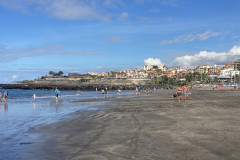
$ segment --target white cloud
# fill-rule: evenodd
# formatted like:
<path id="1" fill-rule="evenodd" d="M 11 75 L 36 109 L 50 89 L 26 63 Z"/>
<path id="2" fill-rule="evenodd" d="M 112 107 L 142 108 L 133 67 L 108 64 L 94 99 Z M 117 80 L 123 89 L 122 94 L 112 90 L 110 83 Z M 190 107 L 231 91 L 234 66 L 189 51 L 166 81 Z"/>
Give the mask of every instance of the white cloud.
<path id="1" fill-rule="evenodd" d="M 187 42 L 191 42 L 197 40 L 204 41 L 210 38 L 215 37 L 216 37 L 222 34 L 221 32 L 214 32 L 210 30 L 206 31 L 202 33 L 194 34 L 191 33 L 183 35 L 178 36 L 171 40 L 165 40 L 160 43 L 163 45 L 175 43 Z"/>
<path id="2" fill-rule="evenodd" d="M 119 20 L 123 20 L 123 21 L 127 19 L 128 19 L 129 15 L 127 12 L 123 12 L 119 17 Z"/>
<path id="3" fill-rule="evenodd" d="M 110 17 L 106 14 L 102 13 L 101 10 L 102 5 L 100 1 L 97 4 L 97 1 L 93 0 L 86 1 L 74 0 L 7 0 L 9 1 L 0 0 L 0 6 L 2 6 L 6 7 L 10 9 L 19 11 L 23 13 L 27 13 L 33 10 L 46 14 L 51 17 L 59 19 L 68 20 L 80 20 L 78 19 L 90 20 L 111 21 Z M 110 0 L 108 0 L 108 3 L 106 0 L 106 4 L 110 4 L 110 2 L 113 4 Z"/>
<path id="4" fill-rule="evenodd" d="M 147 58 L 149 59 L 145 59 L 144 62 L 146 65 L 158 65 L 162 64 L 161 60 L 157 58 L 156 59 L 152 58 Z"/>
<path id="5" fill-rule="evenodd" d="M 174 60 L 172 64 L 174 66 L 188 66 L 206 64 L 212 64 L 210 65 L 217 64 L 222 64 L 230 62 L 235 59 L 240 57 L 240 46 L 235 46 L 226 52 L 217 52 L 211 51 L 213 52 L 204 51 L 200 51 L 199 53 L 192 55 L 188 55 L 177 57 Z"/>
<path id="6" fill-rule="evenodd" d="M 0 0 L 0 6 L 3 6 L 10 9 L 20 11 L 22 13 L 28 13 L 29 11 L 29 6 L 34 5 L 32 4 L 41 5 L 47 4 L 48 1 L 53 1 L 51 0 L 6 0 L 8 1 L 4 0 Z"/>
<path id="7" fill-rule="evenodd" d="M 7 49 L 6 46 L 1 46 L 0 44 L 0 62 L 9 61 L 19 58 L 26 57 L 31 57 L 36 56 L 49 54 L 53 54 L 78 55 L 97 55 L 101 54 L 100 52 L 96 51 L 75 50 L 69 50 L 67 51 L 65 47 L 62 45 L 47 45 L 39 47 L 32 47 L 17 49 Z"/>
<path id="8" fill-rule="evenodd" d="M 12 76 L 12 80 L 16 79 L 17 77 L 18 76 L 14 75 Z"/>
<path id="9" fill-rule="evenodd" d="M 85 19 L 90 20 L 95 19 L 103 21 L 110 21 L 110 19 L 106 16 L 101 15 L 101 13 L 97 12 L 97 9 L 96 9 L 90 5 L 82 2 L 80 1 L 74 0 L 68 1 L 70 0 L 54 0 L 50 5 L 45 8 L 45 9 L 50 16 L 60 19 L 70 20 Z"/>

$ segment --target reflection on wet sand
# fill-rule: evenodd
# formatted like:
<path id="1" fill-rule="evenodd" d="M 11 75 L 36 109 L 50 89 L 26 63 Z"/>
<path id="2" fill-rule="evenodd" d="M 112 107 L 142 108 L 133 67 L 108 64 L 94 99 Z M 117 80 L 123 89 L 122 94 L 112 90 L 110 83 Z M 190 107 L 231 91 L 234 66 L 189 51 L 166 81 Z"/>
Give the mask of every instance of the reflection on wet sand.
<path id="1" fill-rule="evenodd" d="M 36 109 L 36 102 L 34 100 L 33 105 L 34 109 Z"/>
<path id="2" fill-rule="evenodd" d="M 1 106 L 0 104 L 0 113 L 2 109 L 2 104 L 5 112 L 8 110 L 8 106 L 7 102 L 0 102 Z"/>
<path id="3" fill-rule="evenodd" d="M 4 111 L 6 111 L 8 110 L 8 105 L 6 101 L 4 103 L 3 101 Z"/>

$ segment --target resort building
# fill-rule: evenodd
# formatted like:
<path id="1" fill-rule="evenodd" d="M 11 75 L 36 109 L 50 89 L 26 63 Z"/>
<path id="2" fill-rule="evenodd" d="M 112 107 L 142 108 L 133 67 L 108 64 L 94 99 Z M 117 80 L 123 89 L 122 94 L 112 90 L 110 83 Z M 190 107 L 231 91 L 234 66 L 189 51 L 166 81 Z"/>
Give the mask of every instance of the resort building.
<path id="1" fill-rule="evenodd" d="M 185 77 L 186 74 L 187 76 L 188 72 L 186 71 L 179 71 L 178 74 L 179 79 L 180 78 Z"/>
<path id="2" fill-rule="evenodd" d="M 217 77 L 220 79 L 231 79 L 235 77 L 236 75 L 240 75 L 240 71 L 236 70 L 226 69 L 222 70 L 221 69 L 220 75 Z"/>
<path id="3" fill-rule="evenodd" d="M 202 73 L 205 74 L 209 72 L 210 72 L 210 68 L 211 68 L 209 64 L 202 64 L 204 65 L 200 65 L 196 67 L 196 72 Z"/>
<path id="4" fill-rule="evenodd" d="M 168 78 L 177 77 L 177 74 L 173 72 L 165 72 L 164 75 L 167 75 Z"/>
<path id="5" fill-rule="evenodd" d="M 224 69 L 231 70 L 235 70 L 235 62 L 231 62 L 233 63 L 226 63 L 223 68 Z"/>
<path id="6" fill-rule="evenodd" d="M 143 70 L 147 71 L 152 70 L 158 70 L 165 71 L 164 67 L 161 63 L 161 65 L 144 65 Z"/>
<path id="7" fill-rule="evenodd" d="M 236 60 L 238 61 L 235 62 L 235 67 L 234 65 L 235 70 L 240 70 L 240 58 Z"/>

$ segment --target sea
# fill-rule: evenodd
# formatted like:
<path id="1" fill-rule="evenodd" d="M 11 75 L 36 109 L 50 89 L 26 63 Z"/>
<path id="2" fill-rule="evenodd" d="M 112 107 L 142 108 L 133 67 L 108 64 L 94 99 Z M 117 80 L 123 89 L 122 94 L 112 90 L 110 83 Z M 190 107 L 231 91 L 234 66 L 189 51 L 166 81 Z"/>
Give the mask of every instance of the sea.
<path id="1" fill-rule="evenodd" d="M 102 99 L 104 98 L 100 91 L 60 91 L 58 102 L 56 99 L 55 94 L 53 90 L 24 90 L 8 89 L 8 97 L 6 102 L 1 101 L 0 104 L 0 159 L 16 159 L 22 151 L 23 146 L 29 144 L 34 143 L 38 138 L 38 134 L 32 134 L 28 131 L 33 128 L 58 122 L 71 117 L 73 114 L 71 113 L 79 113 L 83 112 L 90 111 L 94 112 L 99 110 L 101 105 L 105 105 L 105 103 L 109 103 L 109 101 L 98 101 L 97 99 Z M 117 91 L 108 91 L 108 98 L 120 98 L 128 96 L 131 97 L 135 95 L 134 91 L 123 91 L 120 96 L 117 93 Z M 36 94 L 36 98 L 34 101 L 33 96 L 34 92 Z M 3 95 L 4 91 L 1 88 L 0 91 Z M 95 99 L 97 100 L 92 101 L 90 99 Z"/>

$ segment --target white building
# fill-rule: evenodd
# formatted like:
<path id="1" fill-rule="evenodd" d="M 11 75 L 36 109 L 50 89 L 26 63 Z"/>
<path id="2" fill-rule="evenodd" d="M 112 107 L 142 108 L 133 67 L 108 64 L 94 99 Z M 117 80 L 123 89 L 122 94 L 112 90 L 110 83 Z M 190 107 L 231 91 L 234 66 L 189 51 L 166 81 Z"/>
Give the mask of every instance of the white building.
<path id="1" fill-rule="evenodd" d="M 144 65 L 143 69 L 146 71 L 153 70 L 160 70 L 165 71 L 165 69 L 163 65 L 162 64 L 160 65 Z"/>
<path id="2" fill-rule="evenodd" d="M 221 70 L 220 75 L 217 77 L 221 79 L 222 78 L 226 79 L 230 79 L 234 77 L 236 75 L 240 75 L 240 71 L 236 70 L 228 69 L 223 69 L 225 70 Z"/>

